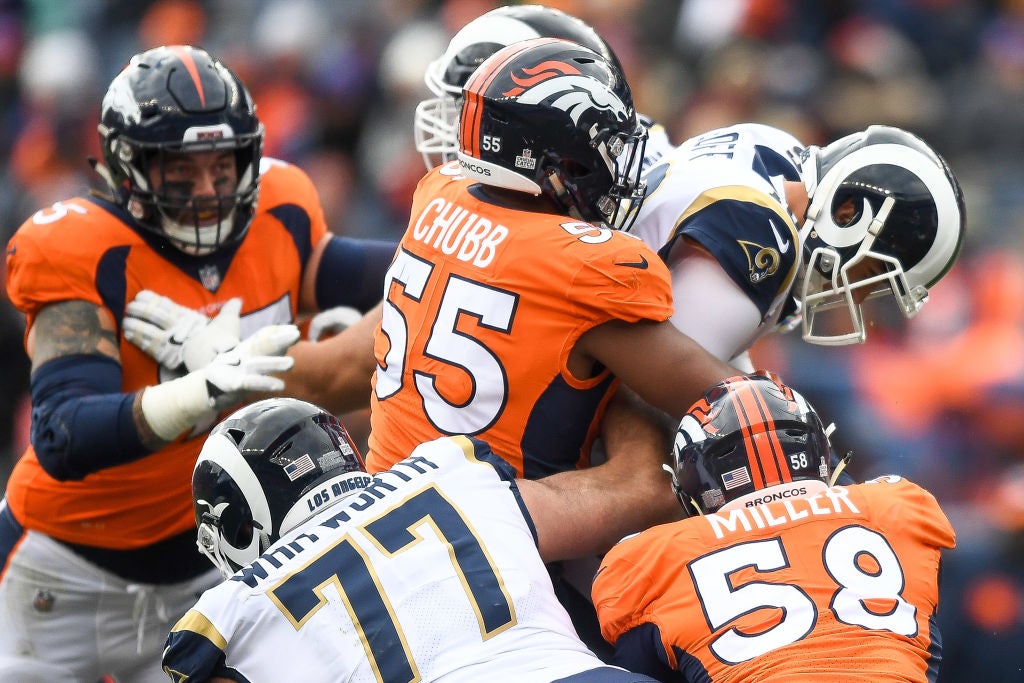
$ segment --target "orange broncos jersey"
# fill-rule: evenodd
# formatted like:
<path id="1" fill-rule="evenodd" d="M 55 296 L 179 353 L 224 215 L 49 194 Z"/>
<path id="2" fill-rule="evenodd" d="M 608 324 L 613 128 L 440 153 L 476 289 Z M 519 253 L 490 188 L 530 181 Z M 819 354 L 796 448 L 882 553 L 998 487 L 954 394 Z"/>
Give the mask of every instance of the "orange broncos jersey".
<path id="1" fill-rule="evenodd" d="M 575 379 L 566 367 L 570 352 L 581 334 L 607 321 L 667 320 L 672 312 L 669 272 L 659 258 L 638 239 L 618 231 L 558 215 L 514 210 L 483 201 L 453 162 L 430 172 L 421 180 L 414 195 L 410 223 L 385 282 L 386 303 L 375 341 L 376 370 L 371 401 L 371 430 L 367 463 L 371 471 L 384 470 L 407 455 L 417 444 L 447 435 L 464 434 L 484 439 L 523 476 L 533 478 L 586 465 L 596 426 L 616 381 L 607 370 L 588 380 Z"/>
<path id="2" fill-rule="evenodd" d="M 655 626 L 658 633 L 633 642 L 661 642 L 658 657 L 689 680 L 722 682 L 760 680 L 811 681 L 924 681 L 933 647 L 931 620 L 938 606 L 938 577 L 941 549 L 955 547 L 955 532 L 931 493 L 900 477 L 884 477 L 864 484 L 834 487 L 820 494 L 718 513 L 655 527 L 621 542 L 605 556 L 594 583 L 592 593 L 604 637 L 613 644 L 634 628 Z"/>
<path id="3" fill-rule="evenodd" d="M 315 188 L 302 170 L 279 161 L 263 159 L 257 211 L 246 238 L 238 245 L 203 259 L 185 256 L 148 233 L 130 227 L 130 218 L 113 204 L 86 197 L 59 202 L 28 219 L 9 242 L 7 256 L 7 289 L 12 303 L 26 315 L 29 329 L 43 306 L 77 298 L 104 307 L 120 325 L 126 305 L 142 290 L 147 288 L 212 317 L 229 298 L 242 297 L 242 337 L 267 324 L 288 323 L 295 319 L 302 274 L 313 247 L 327 231 Z M 115 549 L 135 549 L 184 532 L 195 525 L 191 494 L 191 472 L 209 425 L 203 425 L 159 451 L 135 461 L 90 474 L 80 481 L 54 481 L 41 467 L 31 446 L 16 466 L 6 486 L 10 509 L 23 526 L 68 542 Z M 122 391 L 132 392 L 174 377 L 138 348 L 121 338 Z"/>

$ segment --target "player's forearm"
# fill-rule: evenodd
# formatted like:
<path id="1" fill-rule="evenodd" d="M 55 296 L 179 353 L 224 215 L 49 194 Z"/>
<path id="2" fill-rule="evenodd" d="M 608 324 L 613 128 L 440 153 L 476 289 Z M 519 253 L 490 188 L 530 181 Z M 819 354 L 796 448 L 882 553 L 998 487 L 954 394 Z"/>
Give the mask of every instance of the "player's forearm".
<path id="1" fill-rule="evenodd" d="M 661 465 L 668 463 L 676 421 L 639 399 L 636 393 L 622 385 L 610 403 L 602 421 L 602 437 L 607 461 L 587 469 L 556 474 L 543 480 L 545 487 L 553 494 L 552 505 L 558 509 L 556 531 L 551 538 L 542 538 L 541 552 L 546 561 L 603 553 L 623 537 L 654 525 L 678 519 L 682 513 Z"/>
<path id="2" fill-rule="evenodd" d="M 41 465 L 50 476 L 58 480 L 78 480 L 93 472 L 136 460 L 152 452 L 155 445 L 145 442 L 149 431 L 140 429 L 133 409 L 138 395 L 121 393 L 121 366 L 113 359 L 96 354 L 76 354 L 53 359 L 41 365 L 33 372 L 31 388 L 33 411 L 31 441 Z"/>
<path id="3" fill-rule="evenodd" d="M 286 382 L 282 394 L 311 402 L 335 414 L 340 414 L 369 407 L 371 376 L 376 366 L 372 346 L 372 330 L 369 335 L 359 324 L 335 336 L 318 342 L 299 341 L 287 353 L 295 359 L 294 367 L 281 377 Z"/>
<path id="4" fill-rule="evenodd" d="M 537 527 L 540 555 L 547 562 L 604 553 L 623 537 L 654 525 L 675 520 L 681 516 L 681 509 L 670 489 L 667 475 L 648 467 L 640 469 L 612 460 L 595 467 L 556 474 L 528 485 L 536 484 L 537 493 L 526 500 Z M 544 503 L 533 503 L 537 498 L 543 498 Z"/>

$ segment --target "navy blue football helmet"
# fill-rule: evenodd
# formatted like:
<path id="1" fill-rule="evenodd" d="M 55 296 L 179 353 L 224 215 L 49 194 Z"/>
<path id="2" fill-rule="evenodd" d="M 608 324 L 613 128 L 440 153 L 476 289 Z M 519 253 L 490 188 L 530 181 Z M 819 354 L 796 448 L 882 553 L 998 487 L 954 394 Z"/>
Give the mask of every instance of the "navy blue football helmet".
<path id="1" fill-rule="evenodd" d="M 683 507 L 689 514 L 714 512 L 728 504 L 755 504 L 761 501 L 756 494 L 771 488 L 784 498 L 788 490 L 795 492 L 808 487 L 823 488 L 831 482 L 830 449 L 827 431 L 818 415 L 803 396 L 771 376 L 752 374 L 727 378 L 706 391 L 681 420 L 673 447 L 673 488 Z"/>
<path id="2" fill-rule="evenodd" d="M 145 229 L 160 235 L 184 253 L 202 257 L 243 238 L 252 220 L 258 195 L 258 178 L 264 130 L 249 92 L 233 72 L 203 49 L 181 45 L 156 47 L 134 56 L 126 67 L 113 79 L 102 101 L 99 131 L 104 165 L 97 167 L 111 188 L 114 199 Z M 170 154 L 225 151 L 233 152 L 237 181 L 231 191 L 197 202 L 189 188 L 178 187 L 182 183 L 162 182 L 154 190 L 153 173 L 162 175 Z"/>

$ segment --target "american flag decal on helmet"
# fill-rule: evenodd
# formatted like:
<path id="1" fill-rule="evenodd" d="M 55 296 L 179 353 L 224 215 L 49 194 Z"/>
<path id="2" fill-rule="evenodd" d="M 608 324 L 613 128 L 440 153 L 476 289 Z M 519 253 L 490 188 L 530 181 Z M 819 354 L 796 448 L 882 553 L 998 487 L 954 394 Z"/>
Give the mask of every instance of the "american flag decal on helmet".
<path id="1" fill-rule="evenodd" d="M 289 463 L 283 468 L 290 481 L 292 481 L 315 469 L 315 465 L 309 454 L 304 454 L 303 456 Z"/>
<path id="2" fill-rule="evenodd" d="M 722 474 L 722 481 L 725 489 L 730 490 L 751 483 L 751 479 L 748 471 L 746 467 L 742 467 Z"/>

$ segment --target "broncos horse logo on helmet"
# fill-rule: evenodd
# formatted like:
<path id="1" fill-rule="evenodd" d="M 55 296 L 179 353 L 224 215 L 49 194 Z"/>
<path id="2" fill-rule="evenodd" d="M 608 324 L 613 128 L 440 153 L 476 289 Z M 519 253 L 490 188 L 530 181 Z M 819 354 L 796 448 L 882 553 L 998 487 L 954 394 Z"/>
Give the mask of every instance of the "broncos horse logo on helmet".
<path id="1" fill-rule="evenodd" d="M 459 163 L 465 176 L 487 185 L 546 197 L 565 214 L 585 221 L 606 223 L 617 228 L 625 228 L 626 206 L 638 206 L 644 195 L 639 163 L 633 161 L 642 157 L 648 130 L 638 122 L 629 88 L 620 69 L 594 51 L 561 39 L 544 38 L 518 42 L 495 53 L 482 64 L 465 85 L 459 132 Z"/>
<path id="2" fill-rule="evenodd" d="M 630 114 L 625 107 L 623 102 L 606 88 L 598 87 L 593 80 L 581 74 L 579 70 L 563 62 L 545 62 L 532 68 L 523 67 L 523 78 L 513 72 L 511 79 L 519 86 L 503 93 L 509 97 L 517 97 L 521 103 L 538 105 L 546 101 L 553 107 L 566 111 L 577 126 L 580 119 L 586 110 L 592 107 L 603 108 L 613 111 L 621 121 L 626 121 Z"/>

